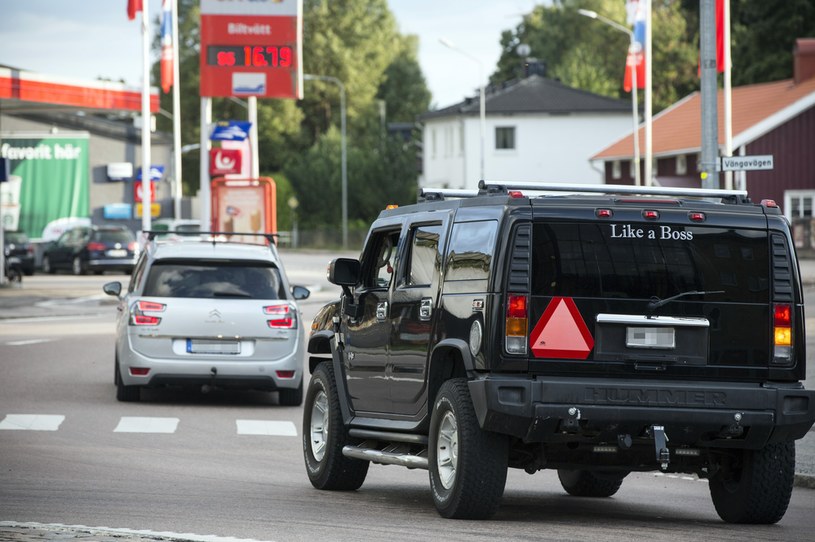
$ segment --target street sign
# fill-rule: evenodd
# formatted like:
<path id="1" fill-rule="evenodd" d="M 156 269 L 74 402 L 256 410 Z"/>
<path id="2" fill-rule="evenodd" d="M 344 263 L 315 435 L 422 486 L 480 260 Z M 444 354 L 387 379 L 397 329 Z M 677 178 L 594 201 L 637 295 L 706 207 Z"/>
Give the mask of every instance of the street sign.
<path id="1" fill-rule="evenodd" d="M 238 121 L 232 120 L 230 121 L 220 121 L 215 124 L 210 139 L 221 141 L 242 141 L 248 138 L 252 122 L 246 121 Z"/>
<path id="2" fill-rule="evenodd" d="M 200 96 L 205 97 L 217 97 L 302 98 L 302 0 L 200 0 L 201 19 L 200 28 Z"/>
<path id="3" fill-rule="evenodd" d="M 756 155 L 752 156 L 720 157 L 720 166 L 719 171 L 741 171 L 764 170 L 772 170 L 774 165 L 773 160 L 773 155 Z"/>

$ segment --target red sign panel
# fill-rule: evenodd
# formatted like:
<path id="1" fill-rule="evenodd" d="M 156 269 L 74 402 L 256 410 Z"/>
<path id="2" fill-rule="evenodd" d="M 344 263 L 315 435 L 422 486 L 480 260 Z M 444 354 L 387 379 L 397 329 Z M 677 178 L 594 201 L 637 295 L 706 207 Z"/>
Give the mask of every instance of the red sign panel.
<path id="1" fill-rule="evenodd" d="M 586 359 L 594 346 L 594 340 L 586 324 L 576 306 L 572 298 L 562 297 L 554 297 L 549 304 L 530 335 L 532 353 L 538 358 Z"/>
<path id="2" fill-rule="evenodd" d="M 210 150 L 210 176 L 217 176 L 229 174 L 239 174 L 242 169 L 242 155 L 240 149 L 214 148 Z"/>
<path id="3" fill-rule="evenodd" d="M 155 201 L 155 183 L 151 182 L 147 183 L 149 187 L 149 191 L 148 198 L 144 198 L 143 189 L 143 185 L 142 181 L 134 181 L 134 202 L 139 203 L 143 202 L 147 200 L 151 202 Z"/>
<path id="4" fill-rule="evenodd" d="M 200 63 L 201 75 L 200 90 L 201 96 L 220 97 L 236 96 L 241 97 L 253 96 L 265 98 L 302 98 L 302 66 L 300 61 L 302 33 L 302 0 L 201 0 L 201 42 Z"/>

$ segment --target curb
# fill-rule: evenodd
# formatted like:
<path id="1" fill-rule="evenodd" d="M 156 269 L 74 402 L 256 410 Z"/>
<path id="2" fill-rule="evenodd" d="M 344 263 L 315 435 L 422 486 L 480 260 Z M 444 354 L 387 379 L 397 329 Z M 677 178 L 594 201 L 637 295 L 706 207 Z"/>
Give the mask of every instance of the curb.
<path id="1" fill-rule="evenodd" d="M 811 489 L 815 489 L 815 476 L 811 475 L 799 474 L 795 474 L 794 481 L 794 486 L 804 488 Z"/>

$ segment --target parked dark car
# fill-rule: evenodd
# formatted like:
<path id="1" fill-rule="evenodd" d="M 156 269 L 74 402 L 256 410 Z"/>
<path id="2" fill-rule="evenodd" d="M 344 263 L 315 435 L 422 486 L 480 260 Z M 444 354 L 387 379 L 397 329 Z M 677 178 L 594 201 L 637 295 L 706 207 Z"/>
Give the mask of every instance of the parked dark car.
<path id="1" fill-rule="evenodd" d="M 100 274 L 107 270 L 131 273 L 138 256 L 138 246 L 134 234 L 124 226 L 79 226 L 66 231 L 45 249 L 42 261 L 42 270 L 47 273 L 54 273 L 59 269 L 67 269 L 77 276 L 89 272 Z"/>
<path id="2" fill-rule="evenodd" d="M 4 234 L 4 251 L 6 257 L 18 257 L 23 272 L 26 276 L 30 276 L 34 274 L 35 266 L 35 251 L 26 234 L 22 232 L 5 231 Z"/>

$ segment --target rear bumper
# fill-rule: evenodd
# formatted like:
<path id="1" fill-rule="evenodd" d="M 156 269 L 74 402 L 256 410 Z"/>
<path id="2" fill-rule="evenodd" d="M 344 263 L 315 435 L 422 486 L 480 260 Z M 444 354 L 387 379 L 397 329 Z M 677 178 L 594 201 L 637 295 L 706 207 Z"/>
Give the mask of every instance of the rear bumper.
<path id="1" fill-rule="evenodd" d="M 132 270 L 136 262 L 136 257 L 131 258 L 103 259 L 89 259 L 86 268 L 91 271 L 108 270 L 124 270 L 128 271 Z"/>
<path id="2" fill-rule="evenodd" d="M 801 439 L 815 422 L 815 391 L 804 390 L 800 384 L 741 384 L 709 382 L 655 381 L 626 381 L 613 379 L 537 378 L 488 376 L 468 383 L 480 426 L 486 430 L 512 435 L 528 442 L 561 442 L 570 438 L 600 442 L 615 441 L 619 434 L 639 435 L 653 425 L 663 425 L 672 443 L 704 447 L 720 447 L 758 449 L 772 441 Z"/>

